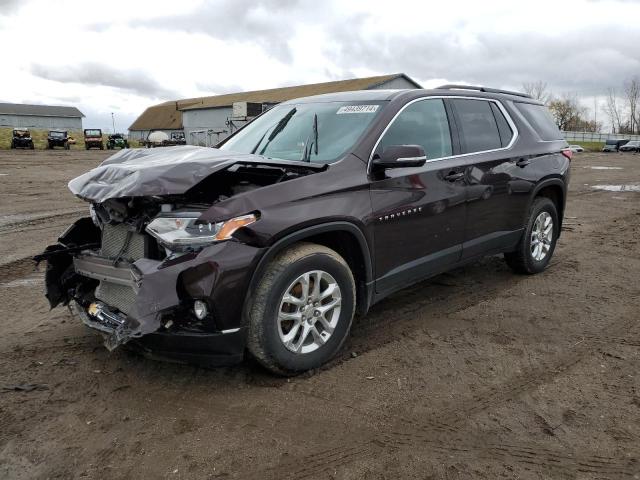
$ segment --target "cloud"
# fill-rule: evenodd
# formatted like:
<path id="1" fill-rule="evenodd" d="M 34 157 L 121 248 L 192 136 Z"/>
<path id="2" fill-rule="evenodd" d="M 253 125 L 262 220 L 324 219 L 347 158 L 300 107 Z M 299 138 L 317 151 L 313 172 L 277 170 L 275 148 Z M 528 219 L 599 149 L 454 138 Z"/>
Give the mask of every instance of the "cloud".
<path id="1" fill-rule="evenodd" d="M 158 101 L 400 72 L 406 73 L 426 86 L 456 82 L 519 89 L 524 81 L 544 81 L 555 94 L 576 93 L 586 99 L 605 95 L 608 86 L 620 88 L 624 80 L 640 71 L 640 29 L 627 19 L 640 17 L 640 1 L 595 0 L 539 0 L 535 3 L 509 0 L 486 2 L 459 0 L 454 9 L 448 4 L 408 0 L 352 2 L 337 0 L 181 0 L 178 9 L 174 0 L 112 0 L 100 17 L 88 18 L 84 0 L 66 0 L 64 9 L 47 0 L 0 0 L 0 43 L 8 45 L 20 44 L 20 52 L 10 48 L 0 80 L 0 89 L 7 101 L 46 102 L 74 102 L 104 122 L 112 111 L 121 116 L 135 115 Z M 64 46 L 64 62 L 55 63 L 48 47 L 53 38 L 57 51 Z"/>
<path id="2" fill-rule="evenodd" d="M 543 80 L 558 91 L 576 91 L 603 90 L 610 85 L 617 85 L 640 70 L 640 52 L 636 47 L 640 41 L 640 29 L 608 26 L 591 27 L 552 35 L 529 32 L 516 32 L 496 33 L 482 32 L 470 35 L 466 32 L 428 32 L 410 36 L 382 33 L 365 35 L 360 28 L 353 28 L 359 22 L 353 22 L 348 29 L 334 27 L 331 32 L 332 41 L 326 48 L 326 56 L 332 58 L 339 67 L 354 69 L 368 69 L 381 72 L 403 72 L 421 79 L 440 78 L 498 87 L 520 87 L 523 82 Z"/>
<path id="3" fill-rule="evenodd" d="M 258 44 L 270 55 L 277 60 L 287 63 L 292 62 L 292 53 L 289 43 L 292 39 L 295 21 L 286 21 L 290 17 L 303 18 L 310 11 L 310 5 L 303 6 L 301 0 L 226 0 L 217 2 L 207 2 L 186 14 L 175 13 L 170 17 L 141 22 L 137 20 L 136 25 L 163 30 L 202 34 L 231 43 L 240 43 L 245 42 Z M 216 52 L 206 52 L 204 57 L 215 58 Z"/>
<path id="4" fill-rule="evenodd" d="M 4 16 L 16 12 L 20 7 L 24 3 L 20 0 L 0 0 L 0 15 Z"/>
<path id="5" fill-rule="evenodd" d="M 87 85 L 114 87 L 129 92 L 151 98 L 171 99 L 181 96 L 176 92 L 163 86 L 143 72 L 138 70 L 122 70 L 114 68 L 95 62 L 84 62 L 66 66 L 55 66 L 39 64 L 32 64 L 29 69 L 30 73 L 43 79 L 66 83 L 75 83 Z"/>

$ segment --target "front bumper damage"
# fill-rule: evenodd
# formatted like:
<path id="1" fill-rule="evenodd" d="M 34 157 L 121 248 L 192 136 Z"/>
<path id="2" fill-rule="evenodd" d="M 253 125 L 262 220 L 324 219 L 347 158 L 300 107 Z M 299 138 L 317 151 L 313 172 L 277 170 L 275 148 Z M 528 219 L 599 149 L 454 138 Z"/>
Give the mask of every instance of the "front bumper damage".
<path id="1" fill-rule="evenodd" d="M 261 256 L 262 250 L 236 241 L 229 241 L 211 245 L 199 251 L 159 260 L 141 258 L 132 262 L 101 257 L 96 246 L 100 241 L 100 230 L 92 224 L 90 218 L 83 218 L 72 225 L 59 239 L 59 243 L 48 247 L 46 252 L 34 259 L 47 261 L 46 294 L 52 307 L 61 304 L 69 305 L 72 312 L 87 326 L 102 333 L 106 347 L 111 350 L 125 344 L 149 356 L 210 365 L 225 365 L 238 362 L 243 358 L 245 342 L 241 319 L 244 301 L 253 268 Z M 120 309 L 97 298 L 96 293 L 101 282 L 130 289 L 136 294 L 131 303 Z M 209 315 L 204 320 L 196 321 L 191 308 L 195 300 L 205 301 L 209 308 Z"/>

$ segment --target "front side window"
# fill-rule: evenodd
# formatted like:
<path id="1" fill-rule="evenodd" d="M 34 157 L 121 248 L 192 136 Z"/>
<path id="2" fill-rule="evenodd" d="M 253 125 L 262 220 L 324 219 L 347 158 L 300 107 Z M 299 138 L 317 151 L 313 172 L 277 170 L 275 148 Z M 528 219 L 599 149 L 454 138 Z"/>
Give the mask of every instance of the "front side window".
<path id="1" fill-rule="evenodd" d="M 450 129 L 444 104 L 441 99 L 424 99 L 409 105 L 395 118 L 381 139 L 376 152 L 380 154 L 385 147 L 393 145 L 419 145 L 423 147 L 428 160 L 451 156 L 452 149 Z"/>
<path id="2" fill-rule="evenodd" d="M 338 102 L 285 104 L 274 107 L 256 119 L 224 143 L 219 148 L 223 150 L 261 155 L 270 158 L 318 163 L 329 163 L 339 160 L 355 143 L 372 121 L 384 107 L 385 102 Z"/>
<path id="3" fill-rule="evenodd" d="M 497 123 L 491 108 L 490 102 L 484 100 L 466 99 L 452 99 L 452 103 L 455 109 L 459 123 L 461 145 L 464 153 L 471 153 L 497 149 L 502 147 L 501 137 Z"/>

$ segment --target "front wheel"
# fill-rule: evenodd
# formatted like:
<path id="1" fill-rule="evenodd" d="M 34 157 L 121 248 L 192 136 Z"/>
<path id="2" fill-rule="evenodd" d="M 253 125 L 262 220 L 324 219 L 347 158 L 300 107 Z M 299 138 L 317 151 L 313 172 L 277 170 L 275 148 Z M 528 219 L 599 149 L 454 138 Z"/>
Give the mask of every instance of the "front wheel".
<path id="1" fill-rule="evenodd" d="M 517 273 L 533 274 L 541 272 L 547 267 L 554 252 L 558 236 L 560 231 L 560 227 L 556 205 L 553 201 L 545 197 L 539 197 L 534 199 L 523 235 L 515 251 L 503 254 L 507 263 Z"/>
<path id="2" fill-rule="evenodd" d="M 324 246 L 308 243 L 301 243 L 280 253 L 267 267 L 246 309 L 245 322 L 248 332 L 247 343 L 250 353 L 265 367 L 275 373 L 283 375 L 291 375 L 318 367 L 330 360 L 339 350 L 349 333 L 355 309 L 355 283 L 351 270 L 343 258 L 334 251 Z"/>

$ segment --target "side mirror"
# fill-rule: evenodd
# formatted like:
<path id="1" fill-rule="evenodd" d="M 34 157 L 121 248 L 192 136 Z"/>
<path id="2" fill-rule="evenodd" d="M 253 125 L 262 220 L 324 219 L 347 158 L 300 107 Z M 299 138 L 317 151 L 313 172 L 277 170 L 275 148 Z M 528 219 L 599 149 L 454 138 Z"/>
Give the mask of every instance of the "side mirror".
<path id="1" fill-rule="evenodd" d="M 417 167 L 423 166 L 427 159 L 425 152 L 422 146 L 416 145 L 392 145 L 384 148 L 381 155 L 376 155 L 373 157 L 372 164 L 375 168 L 382 169 L 398 168 Z"/>

